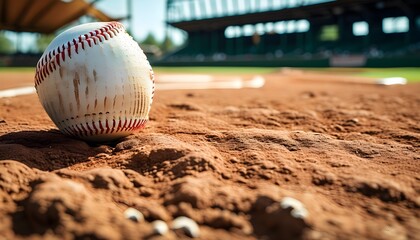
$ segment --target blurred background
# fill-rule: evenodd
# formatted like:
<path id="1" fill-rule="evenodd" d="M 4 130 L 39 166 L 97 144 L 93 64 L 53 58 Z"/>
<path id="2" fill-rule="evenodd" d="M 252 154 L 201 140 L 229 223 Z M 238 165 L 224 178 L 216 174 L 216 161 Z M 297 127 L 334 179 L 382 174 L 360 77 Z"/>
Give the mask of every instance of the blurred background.
<path id="1" fill-rule="evenodd" d="M 55 36 L 71 26 L 93 21 L 119 21 L 125 24 L 127 30 L 141 46 L 154 66 L 248 66 L 271 67 L 418 67 L 420 63 L 420 0 L 414 0 L 265 0 L 156 0 L 152 1 L 140 0 L 0 0 L 0 66 L 34 66 L 44 50 Z"/>

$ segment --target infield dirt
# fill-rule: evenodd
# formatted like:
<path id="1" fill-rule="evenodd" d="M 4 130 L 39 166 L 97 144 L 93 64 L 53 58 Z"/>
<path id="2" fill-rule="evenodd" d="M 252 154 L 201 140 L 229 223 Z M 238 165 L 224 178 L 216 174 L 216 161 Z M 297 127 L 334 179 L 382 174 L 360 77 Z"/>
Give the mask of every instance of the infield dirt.
<path id="1" fill-rule="evenodd" d="M 145 129 L 134 135 L 111 144 L 90 144 L 64 136 L 55 127 L 39 103 L 36 94 L 17 97 L 0 99 L 0 239 L 71 239 L 170 239 L 189 238 L 179 231 L 171 231 L 163 237 L 154 235 L 150 222 L 160 219 L 169 223 L 178 216 L 189 216 L 200 225 L 200 239 L 417 239 L 420 235 L 420 110 L 420 84 L 387 87 L 374 85 L 291 80 L 278 73 L 265 75 L 266 85 L 260 89 L 222 90 L 181 90 L 156 92 L 149 122 Z M 0 90 L 32 84 L 33 73 L 2 73 Z M 292 197 L 302 202 L 309 213 L 305 219 L 296 219 L 278 203 L 285 197 Z M 138 223 L 124 218 L 123 211 L 129 207 L 136 208 L 144 214 L 146 221 Z"/>

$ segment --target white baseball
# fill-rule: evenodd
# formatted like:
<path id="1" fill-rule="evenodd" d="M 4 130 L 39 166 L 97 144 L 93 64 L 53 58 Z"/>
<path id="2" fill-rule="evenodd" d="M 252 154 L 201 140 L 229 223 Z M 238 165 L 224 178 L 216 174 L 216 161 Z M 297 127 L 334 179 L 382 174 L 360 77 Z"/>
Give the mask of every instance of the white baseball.
<path id="1" fill-rule="evenodd" d="M 123 25 L 117 22 L 99 22 L 80 25 L 69 29 L 59 35 L 52 41 L 43 54 L 36 67 L 35 86 L 40 100 L 44 108 L 52 120 L 63 133 L 89 141 L 109 141 L 124 137 L 144 127 L 147 121 L 154 94 L 154 75 L 151 67 L 145 55 L 137 43 L 127 34 Z"/>

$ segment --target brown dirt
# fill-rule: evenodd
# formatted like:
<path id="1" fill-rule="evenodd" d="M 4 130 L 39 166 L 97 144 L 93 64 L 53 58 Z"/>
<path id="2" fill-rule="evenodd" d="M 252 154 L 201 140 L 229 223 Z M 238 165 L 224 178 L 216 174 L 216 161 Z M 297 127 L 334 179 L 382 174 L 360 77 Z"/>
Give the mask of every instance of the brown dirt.
<path id="1" fill-rule="evenodd" d="M 189 216 L 200 225 L 202 239 L 391 239 L 417 239 L 420 234 L 419 162 L 420 158 L 420 84 L 387 87 L 370 85 L 298 81 L 284 78 L 279 74 L 266 75 L 267 83 L 263 89 L 174 91 L 157 91 L 151 114 L 151 121 L 144 130 L 123 140 L 107 145 L 90 144 L 64 136 L 57 130 L 40 105 L 36 95 L 0 99 L 0 235 L 4 239 L 43 238 L 64 239 L 167 239 L 188 238 L 180 232 L 169 232 L 164 238 L 153 235 L 150 221 L 161 219 L 169 223 L 177 216 Z M 310 214 L 304 219 L 295 219 L 278 204 L 285 197 L 292 197 L 302 202 Z M 1 90 L 32 83 L 33 73 L 12 74 L 0 73 Z M 123 211 L 128 207 L 136 208 L 144 214 L 146 222 L 138 223 L 124 218 Z"/>

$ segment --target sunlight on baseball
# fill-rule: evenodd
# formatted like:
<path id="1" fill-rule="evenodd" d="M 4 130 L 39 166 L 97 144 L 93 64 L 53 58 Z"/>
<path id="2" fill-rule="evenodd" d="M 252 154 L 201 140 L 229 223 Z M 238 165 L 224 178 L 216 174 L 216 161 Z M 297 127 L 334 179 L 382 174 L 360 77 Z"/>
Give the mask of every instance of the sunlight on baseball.
<path id="1" fill-rule="evenodd" d="M 123 25 L 117 22 L 98 22 L 79 25 L 67 30 L 59 35 L 52 41 L 43 54 L 37 65 L 35 79 L 35 86 L 40 100 L 44 108 L 52 120 L 63 133 L 89 141 L 109 141 L 124 137 L 144 127 L 147 121 L 154 94 L 154 75 L 151 67 L 145 55 L 137 43 L 127 34 Z"/>

